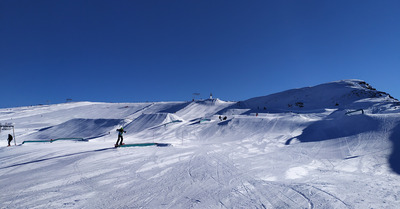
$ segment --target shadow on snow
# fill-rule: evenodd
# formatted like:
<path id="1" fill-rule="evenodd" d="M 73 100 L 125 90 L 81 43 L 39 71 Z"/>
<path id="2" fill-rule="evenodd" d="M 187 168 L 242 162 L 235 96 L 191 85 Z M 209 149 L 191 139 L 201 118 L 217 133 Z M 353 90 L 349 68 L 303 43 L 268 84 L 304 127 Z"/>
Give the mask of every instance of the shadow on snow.
<path id="1" fill-rule="evenodd" d="M 400 123 L 398 123 L 395 128 L 394 128 L 390 137 L 390 141 L 392 142 L 392 152 L 389 158 L 389 163 L 392 170 L 398 174 L 400 174 Z"/>
<path id="2" fill-rule="evenodd" d="M 292 140 L 297 138 L 301 142 L 314 142 L 327 140 L 339 138 L 348 137 L 367 132 L 370 132 L 378 130 L 380 124 L 378 120 L 373 118 L 366 115 L 361 115 L 347 116 L 343 115 L 337 116 L 338 114 L 333 113 L 333 114 L 325 119 L 312 123 L 303 130 L 302 134 L 296 137 L 290 139 L 284 144 L 289 145 Z"/>

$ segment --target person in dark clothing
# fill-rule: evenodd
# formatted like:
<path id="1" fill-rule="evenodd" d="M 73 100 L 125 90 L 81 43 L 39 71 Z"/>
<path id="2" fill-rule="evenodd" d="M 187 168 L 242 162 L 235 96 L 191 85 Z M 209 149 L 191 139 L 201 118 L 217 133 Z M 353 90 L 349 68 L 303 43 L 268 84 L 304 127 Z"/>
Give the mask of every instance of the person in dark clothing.
<path id="1" fill-rule="evenodd" d="M 8 134 L 8 146 L 11 146 L 11 144 L 10 144 L 13 139 L 12 135 L 10 134 Z"/>
<path id="2" fill-rule="evenodd" d="M 115 146 L 119 146 L 123 144 L 123 133 L 125 133 L 127 132 L 123 130 L 123 127 L 119 128 L 121 129 L 117 129 L 118 133 L 119 131 L 118 135 L 118 139 L 115 145 Z"/>

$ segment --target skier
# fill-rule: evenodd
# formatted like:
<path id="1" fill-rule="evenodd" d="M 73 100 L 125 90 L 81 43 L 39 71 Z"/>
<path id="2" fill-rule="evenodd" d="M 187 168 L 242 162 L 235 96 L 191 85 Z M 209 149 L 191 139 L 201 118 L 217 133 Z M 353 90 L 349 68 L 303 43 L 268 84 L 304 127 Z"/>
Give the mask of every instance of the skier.
<path id="1" fill-rule="evenodd" d="M 118 133 L 119 131 L 118 135 L 118 139 L 115 145 L 115 147 L 119 146 L 123 144 L 123 133 L 125 133 L 127 132 L 123 130 L 123 127 L 119 128 L 121 129 L 117 129 Z M 120 140 L 121 138 L 121 142 Z"/>
<path id="2" fill-rule="evenodd" d="M 10 134 L 8 134 L 8 146 L 11 146 L 11 144 L 10 144 L 13 139 L 12 135 Z"/>

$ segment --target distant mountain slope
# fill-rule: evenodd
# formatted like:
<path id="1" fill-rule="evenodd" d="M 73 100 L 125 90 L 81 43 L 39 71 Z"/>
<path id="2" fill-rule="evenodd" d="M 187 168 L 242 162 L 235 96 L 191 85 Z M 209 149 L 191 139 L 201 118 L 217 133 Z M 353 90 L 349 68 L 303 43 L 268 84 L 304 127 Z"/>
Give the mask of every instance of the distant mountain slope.
<path id="1" fill-rule="evenodd" d="M 247 108 L 252 110 L 252 112 L 260 112 L 303 111 L 316 111 L 327 108 L 338 108 L 342 109 L 353 108 L 369 108 L 377 102 L 384 103 L 395 103 L 399 101 L 384 92 L 378 91 L 362 80 L 356 80 L 344 80 L 327 83 L 315 86 L 289 90 L 269 95 L 249 99 L 239 103 L 237 106 L 243 109 Z M 363 100 L 365 99 L 374 99 L 372 100 Z"/>

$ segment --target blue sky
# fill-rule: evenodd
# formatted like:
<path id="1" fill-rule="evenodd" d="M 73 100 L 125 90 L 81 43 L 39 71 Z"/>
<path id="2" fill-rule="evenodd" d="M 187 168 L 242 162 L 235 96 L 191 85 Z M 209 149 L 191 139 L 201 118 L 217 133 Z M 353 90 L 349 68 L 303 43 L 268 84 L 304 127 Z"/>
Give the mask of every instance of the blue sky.
<path id="1" fill-rule="evenodd" d="M 242 100 L 295 88 L 305 87 L 342 79 L 363 79 L 379 90 L 387 92 L 400 99 L 399 79 L 400 75 L 400 1 L 341 1 L 302 0 L 266 1 L 231 1 L 201 0 L 164 1 L 142 0 L 138 1 L 68 0 L 0 0 L 0 79 L 2 88 L 0 107 L 9 107 L 64 102 L 68 97 L 75 101 L 127 102 L 158 101 L 184 101 L 192 99 L 194 93 L 200 93 L 202 98 L 207 98 L 211 91 L 214 96 L 224 100 Z"/>

